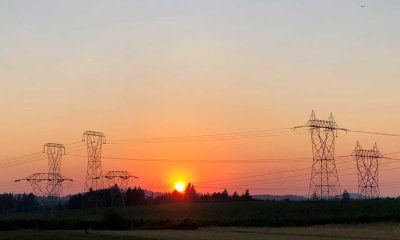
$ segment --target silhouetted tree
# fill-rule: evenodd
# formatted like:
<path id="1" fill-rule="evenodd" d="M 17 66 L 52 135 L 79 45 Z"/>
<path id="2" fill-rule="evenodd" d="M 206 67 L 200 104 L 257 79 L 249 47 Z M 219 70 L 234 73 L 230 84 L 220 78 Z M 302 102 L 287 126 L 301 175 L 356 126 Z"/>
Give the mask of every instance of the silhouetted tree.
<path id="1" fill-rule="evenodd" d="M 139 187 L 135 187 L 134 189 L 128 188 L 128 189 L 125 194 L 125 202 L 126 206 L 132 206 L 137 205 L 144 204 L 146 200 L 144 190 Z"/>
<path id="2" fill-rule="evenodd" d="M 185 189 L 183 196 L 186 201 L 196 201 L 198 196 L 197 195 L 196 191 L 194 187 L 191 183 L 188 183 L 187 187 Z"/>
<path id="3" fill-rule="evenodd" d="M 343 201 L 347 201 L 350 200 L 350 195 L 348 191 L 346 190 L 344 190 L 342 194 L 342 199 Z"/>
<path id="4" fill-rule="evenodd" d="M 184 198 L 183 197 L 182 193 L 181 193 L 176 190 L 175 190 L 171 193 L 170 197 L 172 198 L 169 198 L 173 201 L 180 201 Z"/>
<path id="5" fill-rule="evenodd" d="M 252 195 L 251 197 L 249 189 L 246 189 L 244 194 L 242 194 L 241 199 L 244 201 L 251 201 L 252 199 Z"/>
<path id="6" fill-rule="evenodd" d="M 29 194 L 25 194 L 25 193 L 23 194 L 18 196 L 17 201 L 17 205 L 18 211 L 22 212 L 26 212 L 33 211 L 40 209 L 40 205 L 35 195 L 31 193 Z"/>
<path id="7" fill-rule="evenodd" d="M 9 194 L 5 193 L 0 195 L 0 212 L 8 212 L 12 211 L 16 209 L 16 204 L 17 204 L 16 200 L 12 194 Z"/>
<path id="8" fill-rule="evenodd" d="M 241 198 L 236 191 L 235 191 L 232 196 L 232 201 L 240 201 L 241 199 Z"/>
<path id="9" fill-rule="evenodd" d="M 84 197 L 81 193 L 74 195 L 70 197 L 68 201 L 67 208 L 72 209 L 79 209 L 83 207 Z"/>

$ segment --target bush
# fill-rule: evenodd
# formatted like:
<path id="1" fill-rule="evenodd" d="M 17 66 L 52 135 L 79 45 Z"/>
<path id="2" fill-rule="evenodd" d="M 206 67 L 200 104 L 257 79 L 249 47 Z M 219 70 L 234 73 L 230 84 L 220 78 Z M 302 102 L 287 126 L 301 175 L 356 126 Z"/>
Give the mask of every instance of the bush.
<path id="1" fill-rule="evenodd" d="M 103 218 L 102 224 L 103 229 L 114 230 L 120 230 L 127 229 L 129 225 L 127 220 L 113 209 L 109 209 L 104 213 Z"/>

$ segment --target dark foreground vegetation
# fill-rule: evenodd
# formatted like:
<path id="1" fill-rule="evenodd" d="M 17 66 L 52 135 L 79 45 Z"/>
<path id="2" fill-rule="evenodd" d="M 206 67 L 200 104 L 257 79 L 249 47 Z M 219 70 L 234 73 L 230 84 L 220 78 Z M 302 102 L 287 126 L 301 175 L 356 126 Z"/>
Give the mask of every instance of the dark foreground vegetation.
<path id="1" fill-rule="evenodd" d="M 138 240 L 149 239 L 145 238 L 134 236 L 113 234 L 100 232 L 92 232 L 88 233 L 83 231 L 56 230 L 46 231 L 24 230 L 19 230 L 17 231 L 12 231 L 2 232 L 0 236 L 0 240 L 17 240 L 15 239 L 22 240 Z"/>
<path id="2" fill-rule="evenodd" d="M 315 200 L 305 201 L 259 201 L 253 200 L 248 190 L 241 194 L 234 193 L 230 195 L 226 190 L 210 194 L 198 194 L 193 186 L 189 184 L 183 193 L 174 192 L 156 196 L 146 196 L 145 191 L 140 188 L 129 189 L 124 191 L 114 188 L 74 195 L 60 202 L 47 202 L 30 194 L 17 195 L 7 194 L 0 195 L 0 230 L 37 229 L 64 229 L 68 230 L 107 229 L 116 230 L 139 229 L 194 229 L 207 226 L 233 226 L 262 227 L 303 226 L 327 224 L 363 223 L 380 222 L 400 222 L 400 199 L 391 198 L 366 200 L 350 200 L 347 192 L 339 200 L 320 201 Z"/>
<path id="3" fill-rule="evenodd" d="M 322 201 L 306 201 L 298 202 L 282 201 L 278 202 L 270 201 L 232 202 L 191 202 L 168 203 L 144 205 L 138 205 L 134 207 L 120 208 L 113 209 L 109 208 L 78 210 L 60 210 L 48 212 L 12 213 L 0 215 L 0 230 L 28 229 L 131 229 L 195 229 L 200 226 L 283 226 L 299 226 L 329 224 L 356 223 L 387 222 L 400 222 L 400 199 L 381 199 L 380 200 Z"/>

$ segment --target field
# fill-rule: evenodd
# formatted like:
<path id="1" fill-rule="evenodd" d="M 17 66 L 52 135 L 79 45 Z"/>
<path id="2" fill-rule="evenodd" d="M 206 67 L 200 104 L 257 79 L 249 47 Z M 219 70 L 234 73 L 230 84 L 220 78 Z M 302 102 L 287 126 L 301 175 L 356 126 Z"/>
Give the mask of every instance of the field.
<path id="1" fill-rule="evenodd" d="M 293 202 L 287 201 L 275 202 L 271 201 L 267 202 L 256 201 L 246 202 L 235 202 L 179 203 L 143 205 L 129 208 L 77 210 L 59 210 L 36 212 L 14 213 L 0 213 L 0 234 L 0 240 L 45 240 L 49 239 L 66 240 L 76 239 L 81 240 L 101 240 L 105 239 L 116 240 L 122 239 L 141 240 L 147 239 L 158 240 L 219 240 L 268 239 L 275 240 L 362 239 L 400 239 L 400 199 L 381 199 L 379 200 L 349 201 L 315 201 Z"/>
<path id="2" fill-rule="evenodd" d="M 381 239 L 400 239 L 400 224 L 387 223 L 385 224 L 371 224 L 349 225 L 330 225 L 306 227 L 267 228 L 218 227 L 202 228 L 195 230 L 147 230 L 113 231 L 90 231 L 88 234 L 81 230 L 69 231 L 34 231 L 30 230 L 12 231 L 0 232 L 0 239 L 9 240 L 15 239 L 18 240 L 45 240 L 49 239 L 66 240 L 74 239 L 75 240 L 107 239 L 114 240 L 122 239 L 133 240 L 155 239 L 164 240 L 182 240 L 186 239 L 197 240 L 241 240 L 246 239 L 259 240 L 315 240 L 319 239 L 324 240 L 334 239 L 338 240 L 351 239 L 372 239 L 376 240 Z"/>
<path id="3" fill-rule="evenodd" d="M 50 212 L 20 213 L 4 213 L 0 215 L 0 229 L 5 230 L 34 229 L 63 230 L 84 230 L 89 228 L 99 230 L 166 229 L 194 229 L 198 227 L 206 227 L 217 226 L 224 227 L 228 226 L 247 227 L 277 227 L 306 226 L 330 224 L 350 224 L 388 222 L 400 222 L 400 199 L 381 199 L 379 200 L 351 201 L 347 202 L 341 201 L 314 202 L 310 201 L 300 202 L 238 202 L 180 203 L 149 205 L 145 205 L 129 208 L 86 210 L 62 210 Z"/>

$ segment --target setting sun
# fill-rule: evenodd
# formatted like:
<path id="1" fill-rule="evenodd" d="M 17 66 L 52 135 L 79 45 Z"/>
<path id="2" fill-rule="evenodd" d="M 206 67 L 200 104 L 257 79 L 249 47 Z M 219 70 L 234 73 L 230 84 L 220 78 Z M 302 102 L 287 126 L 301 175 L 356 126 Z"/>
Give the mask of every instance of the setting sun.
<path id="1" fill-rule="evenodd" d="M 182 182 L 177 182 L 175 185 L 175 191 L 176 189 L 179 193 L 180 192 L 184 191 L 185 186 L 184 185 Z"/>

